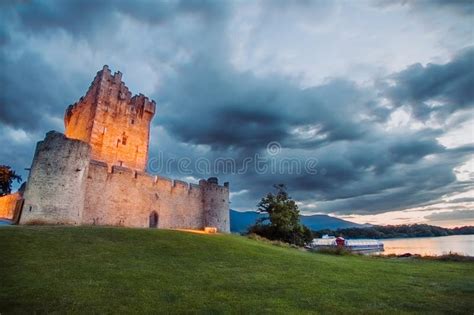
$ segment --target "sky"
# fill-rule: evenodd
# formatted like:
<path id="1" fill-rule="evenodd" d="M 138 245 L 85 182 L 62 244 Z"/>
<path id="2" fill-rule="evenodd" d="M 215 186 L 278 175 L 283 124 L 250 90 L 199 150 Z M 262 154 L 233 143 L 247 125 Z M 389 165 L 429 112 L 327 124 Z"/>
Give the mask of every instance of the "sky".
<path id="1" fill-rule="evenodd" d="M 36 144 L 50 130 L 64 131 L 64 109 L 85 94 L 97 71 L 106 64 L 114 71 L 122 71 L 124 81 L 133 93 L 143 93 L 156 101 L 157 109 L 151 130 L 149 172 L 192 182 L 218 175 L 220 182 L 229 181 L 231 189 L 231 208 L 242 211 L 255 209 L 260 198 L 272 189 L 273 184 L 285 184 L 303 214 L 324 213 L 361 223 L 384 224 L 425 223 L 449 227 L 474 224 L 474 2 L 453 0 L 374 1 L 206 1 L 202 0 L 170 1 L 127 0 L 109 1 L 70 0 L 32 1 L 0 1 L 0 142 L 0 164 L 10 165 L 26 179 Z"/>

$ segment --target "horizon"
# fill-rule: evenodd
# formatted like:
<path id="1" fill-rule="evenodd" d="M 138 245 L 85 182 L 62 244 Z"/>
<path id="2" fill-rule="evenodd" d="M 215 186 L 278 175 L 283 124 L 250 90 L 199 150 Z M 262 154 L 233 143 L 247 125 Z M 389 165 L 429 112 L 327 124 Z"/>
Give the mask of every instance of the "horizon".
<path id="1" fill-rule="evenodd" d="M 356 2 L 204 1 L 200 4 L 183 1 L 157 2 L 113 2 L 37 1 L 0 4 L 1 81 L 5 91 L 0 97 L 0 140 L 9 145 L 0 151 L 0 164 L 10 165 L 26 182 L 36 143 L 50 130 L 64 131 L 63 117 L 67 107 L 85 94 L 96 73 L 104 65 L 123 74 L 123 80 L 133 94 L 141 93 L 156 101 L 156 114 L 151 126 L 148 169 L 151 173 L 195 183 L 201 178 L 217 176 L 220 182 L 230 182 L 230 208 L 239 211 L 253 211 L 261 197 L 272 190 L 272 184 L 284 183 L 303 215 L 322 214 L 357 223 L 378 225 L 425 224 L 447 227 L 474 225 L 474 22 L 474 3 L 470 1 L 367 1 Z M 179 161 L 190 162 L 184 169 Z"/>
<path id="2" fill-rule="evenodd" d="M 350 215 L 348 218 L 342 217 L 334 216 L 324 213 L 306 213 L 302 212 L 304 213 L 300 213 L 300 216 L 312 216 L 321 215 L 343 220 L 350 223 L 356 223 L 362 225 L 371 225 L 376 226 L 374 225 L 383 226 L 388 226 L 393 225 L 391 226 L 406 225 L 427 224 L 427 223 L 415 223 L 387 224 L 374 224 L 367 222 L 356 222 L 356 220 L 352 221 Z M 449 223 L 444 226 L 441 226 L 433 224 L 428 224 L 431 225 L 451 229 L 456 228 L 469 227 L 473 226 L 468 224 L 464 225 L 455 224 L 451 225 L 450 226 Z M 250 212 L 261 213 L 257 211 L 259 210 L 240 210 L 230 209 L 228 210 L 243 213 Z"/>

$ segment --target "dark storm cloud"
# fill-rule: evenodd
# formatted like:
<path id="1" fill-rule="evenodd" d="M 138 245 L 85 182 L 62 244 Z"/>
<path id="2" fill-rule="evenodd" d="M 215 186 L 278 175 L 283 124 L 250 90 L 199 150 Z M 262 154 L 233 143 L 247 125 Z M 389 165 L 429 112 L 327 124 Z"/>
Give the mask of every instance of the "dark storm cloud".
<path id="1" fill-rule="evenodd" d="M 390 134 L 376 127 L 373 121 L 379 121 L 376 111 L 380 108 L 374 95 L 369 91 L 345 80 L 334 80 L 322 85 L 306 89 L 302 89 L 276 77 L 262 79 L 247 73 L 238 73 L 227 65 L 200 59 L 185 65 L 177 70 L 177 77 L 168 80 L 162 88 L 162 114 L 157 120 L 173 135 L 188 143 L 209 145 L 223 156 L 235 159 L 239 169 L 243 160 L 257 152 L 264 152 L 269 141 L 277 141 L 282 145 L 285 153 L 275 159 L 290 158 L 298 160 L 301 165 L 309 158 L 318 158 L 318 170 L 325 170 L 324 174 L 291 174 L 259 173 L 252 169 L 237 177 L 230 174 L 214 174 L 231 181 L 234 190 L 249 190 L 233 204 L 241 208 L 243 204 L 252 205 L 276 183 L 285 183 L 298 200 L 333 201 L 328 207 L 321 206 L 318 211 L 333 211 L 341 213 L 364 213 L 388 211 L 427 202 L 453 190 L 450 185 L 457 181 L 451 169 L 465 160 L 465 152 L 448 151 L 434 139 L 442 134 L 441 130 L 425 129 L 419 132 L 399 131 Z M 422 160 L 428 155 L 450 154 L 450 163 L 446 164 L 441 160 L 432 163 Z M 363 122 L 357 119 L 363 115 L 376 118 Z M 314 126 L 314 133 L 307 133 L 307 126 Z M 301 134 L 295 134 L 295 130 L 301 130 Z M 202 177 L 210 174 L 197 174 Z"/>
<path id="2" fill-rule="evenodd" d="M 178 16 L 183 13 L 197 16 L 210 20 L 226 15 L 228 5 L 224 2 L 216 1 L 194 0 L 160 1 L 120 0 L 116 1 L 110 0 L 97 1 L 93 0 L 73 0 L 67 1 L 53 0 L 51 1 L 28 1 L 17 3 L 14 11 L 10 6 L 4 6 L 17 18 L 24 29 L 33 33 L 62 29 L 74 35 L 83 36 L 89 36 L 96 32 L 100 33 L 100 29 L 116 28 L 120 21 L 120 15 L 128 16 L 141 22 L 151 24 L 160 24 Z"/>
<path id="3" fill-rule="evenodd" d="M 0 121 L 12 127 L 35 131 L 50 128 L 60 129 L 64 108 L 84 94 L 95 73 L 75 75 L 64 71 L 67 67 L 62 67 L 45 60 L 42 54 L 30 51 L 24 46 L 28 43 L 21 37 L 34 38 L 43 38 L 60 37 L 59 30 L 65 31 L 73 37 L 77 36 L 91 40 L 90 46 L 100 45 L 96 42 L 114 40 L 115 32 L 121 22 L 120 14 L 144 23 L 153 25 L 168 21 L 183 14 L 197 16 L 205 20 L 205 22 L 218 20 L 226 14 L 228 5 L 217 1 L 164 1 L 160 2 L 140 1 L 33 1 L 1 3 L 0 22 L 0 83 L 3 88 L 0 98 Z M 65 47 L 51 47 L 51 54 L 56 49 L 60 51 Z M 17 39 L 15 43 L 10 42 L 12 38 Z M 60 85 L 60 89 L 52 88 Z M 57 119 L 52 122 L 52 117 Z"/>
<path id="4" fill-rule="evenodd" d="M 362 137 L 367 130 L 366 126 L 358 122 L 353 112 L 370 112 L 369 105 L 371 93 L 346 80 L 334 80 L 323 85 L 306 89 L 302 89 L 287 80 L 278 77 L 264 78 L 257 78 L 254 74 L 237 72 L 232 66 L 222 61 L 217 61 L 211 57 L 199 57 L 177 69 L 176 76 L 168 79 L 161 88 L 162 114 L 157 120 L 183 141 L 199 144 L 206 144 L 217 148 L 230 147 L 245 149 L 262 149 L 271 141 L 277 141 L 288 147 L 313 147 L 338 140 L 354 140 Z M 313 134 L 307 134 L 308 129 Z"/>
<path id="5" fill-rule="evenodd" d="M 431 113 L 438 114 L 444 117 L 456 111 L 468 108 L 474 106 L 474 47 L 469 47 L 455 56 L 450 62 L 441 65 L 437 64 L 428 64 L 424 66 L 417 64 L 411 66 L 405 70 L 391 75 L 388 79 L 392 81 L 394 85 L 386 87 L 386 94 L 396 106 L 409 105 L 412 109 L 414 114 L 421 119 L 427 119 Z"/>
<path id="6" fill-rule="evenodd" d="M 0 71 L 0 84 L 2 87 L 2 93 L 0 93 L 0 122 L 4 124 L 12 127 L 35 131 L 47 128 L 54 128 L 63 127 L 52 120 L 52 118 L 61 118 L 64 111 L 64 107 L 68 105 L 64 100 L 72 100 L 71 90 L 68 83 L 64 82 L 63 74 L 46 64 L 40 55 L 33 53 L 25 53 L 18 57 L 12 57 L 2 54 L 2 71 Z M 51 88 L 59 84 L 64 88 L 58 89 Z"/>
<path id="7" fill-rule="evenodd" d="M 421 154 L 416 160 L 410 157 L 411 164 L 399 164 L 396 158 L 390 161 L 390 154 L 385 154 L 394 148 L 388 143 L 380 142 L 371 146 L 366 143 L 358 147 L 340 145 L 337 149 L 332 146 L 325 147 L 312 153 L 319 159 L 318 170 L 324 169 L 324 173 L 295 175 L 289 174 L 271 175 L 264 179 L 259 176 L 252 177 L 250 181 L 256 189 L 266 184 L 266 189 L 270 188 L 270 181 L 286 183 L 297 200 L 306 200 L 306 204 L 312 200 L 318 204 L 318 211 L 331 211 L 343 214 L 352 213 L 379 213 L 392 210 L 403 209 L 411 206 L 420 205 L 435 200 L 448 193 L 468 189 L 470 184 L 463 187 L 459 186 L 452 170 L 455 166 L 466 160 L 466 155 L 453 151 L 446 151 L 432 161 L 424 159 Z M 378 169 L 380 163 L 384 165 L 383 169 Z M 440 148 L 436 148 L 433 152 L 438 152 Z M 364 155 L 359 153 L 365 150 Z"/>
<path id="8" fill-rule="evenodd" d="M 243 174 L 237 175 L 228 171 L 219 173 L 203 173 L 194 169 L 193 175 L 198 178 L 217 174 L 223 181 L 231 180 L 233 192 L 244 190 L 247 192 L 233 199 L 233 207 L 252 209 L 262 195 L 271 190 L 274 183 L 285 183 L 295 199 L 303 202 L 302 210 L 316 210 L 307 207 L 312 203 L 319 205 L 316 211 L 335 212 L 340 214 L 357 213 L 362 214 L 379 213 L 427 204 L 449 193 L 463 191 L 472 187 L 472 183 L 458 184 L 452 169 L 468 158 L 467 152 L 474 153 L 472 148 L 448 150 L 438 145 L 420 132 L 365 139 L 353 142 L 349 145 L 343 142 L 336 142 L 314 150 L 283 149 L 281 153 L 275 156 L 267 156 L 266 163 L 268 171 L 261 173 L 251 167 Z M 279 173 L 270 171 L 273 158 L 278 164 L 285 159 L 297 160 L 302 166 L 308 158 L 318 158 L 317 174 L 287 172 Z M 205 155 L 212 161 L 217 157 L 234 158 L 237 162 L 237 170 L 242 166 L 242 159 L 249 156 L 235 151 L 222 151 L 220 155 Z M 408 147 L 414 147 L 414 149 L 407 152 Z M 409 154 L 409 158 L 399 158 Z M 434 156 L 430 159 L 425 159 L 429 156 Z M 415 149 L 418 145 L 422 149 Z"/>

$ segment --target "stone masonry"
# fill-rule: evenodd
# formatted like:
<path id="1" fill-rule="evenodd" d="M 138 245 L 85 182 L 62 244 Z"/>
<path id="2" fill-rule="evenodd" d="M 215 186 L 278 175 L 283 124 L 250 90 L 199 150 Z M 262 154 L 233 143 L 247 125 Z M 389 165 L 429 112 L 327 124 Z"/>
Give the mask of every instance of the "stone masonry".
<path id="1" fill-rule="evenodd" d="M 65 111 L 65 134 L 53 131 L 48 132 L 45 139 L 38 143 L 24 194 L 23 208 L 21 211 L 20 224 L 71 224 L 106 225 L 136 227 L 151 227 L 181 229 L 202 229 L 212 226 L 221 232 L 230 232 L 229 209 L 229 183 L 219 186 L 216 177 L 200 181 L 198 185 L 147 174 L 146 169 L 148 154 L 150 124 L 155 112 L 155 102 L 140 94 L 132 97 L 128 89 L 121 80 L 121 72 L 112 73 L 105 65 L 97 74 L 85 96 Z"/>

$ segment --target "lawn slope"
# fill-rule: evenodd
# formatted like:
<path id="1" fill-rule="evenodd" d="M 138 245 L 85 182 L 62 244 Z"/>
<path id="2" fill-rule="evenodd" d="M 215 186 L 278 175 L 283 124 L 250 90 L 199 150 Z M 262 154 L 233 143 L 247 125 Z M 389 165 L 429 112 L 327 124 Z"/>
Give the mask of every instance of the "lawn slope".
<path id="1" fill-rule="evenodd" d="M 390 313 L 411 312 L 436 313 L 472 313 L 474 309 L 474 264 L 448 262 L 323 255 L 283 248 L 238 236 L 226 235 L 202 235 L 177 231 L 115 228 L 73 227 L 23 227 L 0 227 L 0 313 L 50 312 L 69 313 L 207 313 Z"/>

